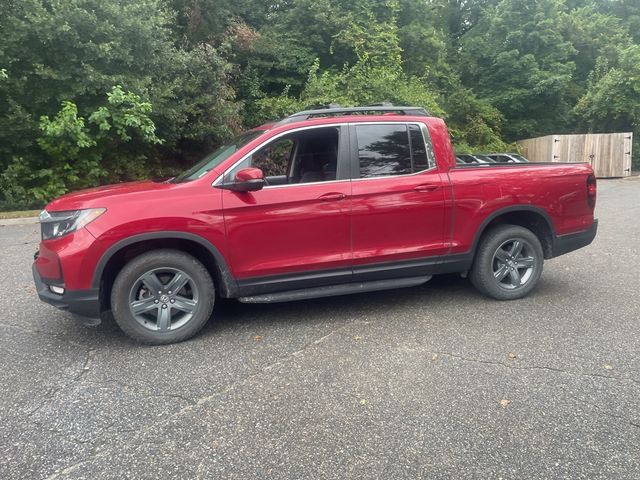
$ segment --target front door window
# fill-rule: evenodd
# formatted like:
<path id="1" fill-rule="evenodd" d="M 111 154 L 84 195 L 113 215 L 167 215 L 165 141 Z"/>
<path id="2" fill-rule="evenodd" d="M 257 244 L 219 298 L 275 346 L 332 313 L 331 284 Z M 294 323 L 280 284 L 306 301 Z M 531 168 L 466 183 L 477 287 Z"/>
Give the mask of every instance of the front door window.
<path id="1" fill-rule="evenodd" d="M 227 181 L 232 181 L 237 171 L 243 168 L 251 167 L 260 168 L 263 172 L 268 185 L 276 185 L 310 183 L 337 180 L 338 157 L 340 137 L 340 127 L 322 127 L 313 129 L 295 132 L 278 138 L 268 143 L 247 157 L 229 172 Z"/>

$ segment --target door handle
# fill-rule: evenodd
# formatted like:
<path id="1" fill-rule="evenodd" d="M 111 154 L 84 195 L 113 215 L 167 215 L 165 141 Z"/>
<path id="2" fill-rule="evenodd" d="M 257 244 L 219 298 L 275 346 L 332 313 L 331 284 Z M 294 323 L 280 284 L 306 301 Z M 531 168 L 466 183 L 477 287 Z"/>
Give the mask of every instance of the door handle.
<path id="1" fill-rule="evenodd" d="M 415 187 L 414 190 L 420 192 L 430 192 L 438 189 L 439 187 L 438 185 L 430 184 L 423 184 Z"/>
<path id="2" fill-rule="evenodd" d="M 342 193 L 334 192 L 330 192 L 332 193 L 327 193 L 319 197 L 320 200 L 327 201 L 337 201 L 342 200 L 346 198 L 346 195 Z"/>

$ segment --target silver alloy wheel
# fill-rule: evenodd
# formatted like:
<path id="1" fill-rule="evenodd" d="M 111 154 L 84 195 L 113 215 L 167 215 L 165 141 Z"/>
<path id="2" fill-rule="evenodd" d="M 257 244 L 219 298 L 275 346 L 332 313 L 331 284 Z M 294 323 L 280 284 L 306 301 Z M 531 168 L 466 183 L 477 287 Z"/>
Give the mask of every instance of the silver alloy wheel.
<path id="1" fill-rule="evenodd" d="M 177 268 L 158 268 L 147 272 L 138 278 L 130 290 L 129 297 L 129 308 L 136 321 L 146 329 L 154 331 L 169 331 L 177 329 L 187 323 L 192 318 L 197 306 L 199 293 L 197 286 L 190 276 Z"/>
<path id="2" fill-rule="evenodd" d="M 535 251 L 532 245 L 527 241 L 521 238 L 510 239 L 502 243 L 493 255 L 492 264 L 493 275 L 498 285 L 506 289 L 512 290 L 520 287 L 526 284 L 533 275 L 535 264 Z"/>

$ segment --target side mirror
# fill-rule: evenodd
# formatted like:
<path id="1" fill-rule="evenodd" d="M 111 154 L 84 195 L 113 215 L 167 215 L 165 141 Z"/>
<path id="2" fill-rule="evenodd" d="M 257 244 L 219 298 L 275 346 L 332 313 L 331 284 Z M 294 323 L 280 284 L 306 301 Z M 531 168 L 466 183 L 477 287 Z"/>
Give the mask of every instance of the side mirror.
<path id="1" fill-rule="evenodd" d="M 238 171 L 235 176 L 233 183 L 223 184 L 219 187 L 238 192 L 247 192 L 261 190 L 266 184 L 262 170 L 258 168 L 245 168 Z"/>

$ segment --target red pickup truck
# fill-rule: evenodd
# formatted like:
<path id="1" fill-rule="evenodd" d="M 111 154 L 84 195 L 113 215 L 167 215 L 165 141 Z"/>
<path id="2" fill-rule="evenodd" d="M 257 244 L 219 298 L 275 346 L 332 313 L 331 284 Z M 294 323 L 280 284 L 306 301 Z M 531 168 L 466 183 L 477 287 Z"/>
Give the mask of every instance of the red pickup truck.
<path id="1" fill-rule="evenodd" d="M 466 275 L 481 293 L 500 300 L 517 299 L 532 291 L 542 272 L 543 261 L 590 244 L 596 234 L 597 222 L 594 217 L 597 183 L 589 164 L 457 164 L 444 121 L 416 107 L 386 106 L 308 110 L 246 132 L 173 179 L 159 182 L 147 181 L 105 186 L 69 194 L 50 202 L 40 216 L 42 239 L 32 270 L 40 299 L 62 309 L 93 318 L 110 309 L 123 332 L 144 343 L 159 344 L 181 341 L 197 333 L 211 316 L 216 297 L 236 298 L 243 302 L 277 302 L 420 285 L 436 274 L 457 272 Z"/>

